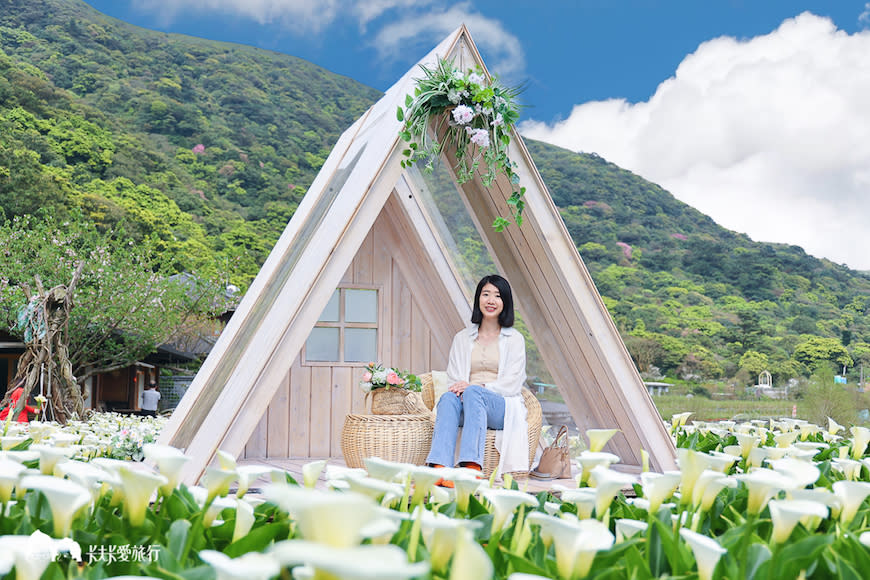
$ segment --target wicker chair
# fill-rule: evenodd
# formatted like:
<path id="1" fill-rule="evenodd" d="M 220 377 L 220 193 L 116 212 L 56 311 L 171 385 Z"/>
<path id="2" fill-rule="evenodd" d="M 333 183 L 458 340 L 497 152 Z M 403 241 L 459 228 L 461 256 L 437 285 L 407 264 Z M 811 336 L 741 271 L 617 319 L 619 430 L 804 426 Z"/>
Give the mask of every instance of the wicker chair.
<path id="1" fill-rule="evenodd" d="M 542 424 L 542 408 L 535 396 L 528 389 L 522 388 L 522 394 L 527 411 L 529 454 L 529 464 L 533 462 L 538 445 Z M 488 429 L 485 443 L 483 473 L 488 478 L 498 465 L 500 457 L 495 445 L 496 430 Z M 422 396 L 424 403 L 429 410 L 434 409 L 435 403 L 434 387 L 431 372 L 419 376 L 422 384 Z M 514 473 L 516 475 L 527 475 L 528 471 Z"/>

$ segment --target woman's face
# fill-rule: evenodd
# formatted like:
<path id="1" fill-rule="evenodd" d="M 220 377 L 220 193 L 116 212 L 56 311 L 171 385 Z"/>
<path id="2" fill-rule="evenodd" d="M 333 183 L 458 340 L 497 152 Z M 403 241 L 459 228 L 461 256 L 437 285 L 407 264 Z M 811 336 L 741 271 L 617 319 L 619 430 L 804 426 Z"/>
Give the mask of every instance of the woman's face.
<path id="1" fill-rule="evenodd" d="M 479 302 L 479 307 L 484 319 L 488 318 L 497 320 L 504 307 L 499 291 L 493 284 L 487 283 L 482 287 Z"/>

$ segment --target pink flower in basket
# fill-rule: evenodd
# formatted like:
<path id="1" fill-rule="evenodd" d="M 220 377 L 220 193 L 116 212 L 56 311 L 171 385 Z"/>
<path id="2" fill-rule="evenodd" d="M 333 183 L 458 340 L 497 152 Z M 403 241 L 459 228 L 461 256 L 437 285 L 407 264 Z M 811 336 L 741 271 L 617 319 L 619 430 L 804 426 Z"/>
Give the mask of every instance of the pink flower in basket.
<path id="1" fill-rule="evenodd" d="M 370 382 L 372 379 L 373 374 L 369 371 L 365 371 L 363 374 L 362 379 L 365 382 Z"/>
<path id="2" fill-rule="evenodd" d="M 390 385 L 400 385 L 404 382 L 398 375 L 395 371 L 391 371 L 387 373 L 386 381 Z"/>

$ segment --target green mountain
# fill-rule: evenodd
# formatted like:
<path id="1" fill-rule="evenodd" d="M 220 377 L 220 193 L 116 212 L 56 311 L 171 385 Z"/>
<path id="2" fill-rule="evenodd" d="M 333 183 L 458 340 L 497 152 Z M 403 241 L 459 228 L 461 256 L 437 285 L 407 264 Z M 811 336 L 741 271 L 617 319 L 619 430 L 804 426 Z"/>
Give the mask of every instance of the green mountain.
<path id="1" fill-rule="evenodd" d="M 215 251 L 222 255 L 236 282 L 243 283 L 255 274 L 342 131 L 380 96 L 379 92 L 294 57 L 242 46 L 144 30 L 102 15 L 79 0 L 0 0 L 0 165 L 10 168 L 10 175 L 0 179 L 0 205 L 8 217 L 46 207 L 59 212 L 80 207 L 89 217 L 110 228 L 122 223 L 133 235 L 156 237 L 179 256 L 178 270 L 201 267 Z"/>
<path id="2" fill-rule="evenodd" d="M 101 15 L 79 0 L 0 0 L 0 210 L 6 218 L 39 211 L 83 216 L 103 228 L 121 229 L 135 239 L 154 241 L 173 260 L 176 271 L 221 272 L 241 287 L 250 281 L 297 206 L 340 133 L 380 96 L 379 92 L 294 57 L 248 47 L 144 30 Z M 579 249 L 641 370 L 654 376 L 656 367 L 672 376 L 714 378 L 738 376 L 745 383 L 766 368 L 779 379 L 806 374 L 817 365 L 870 364 L 870 276 L 809 256 L 797 246 L 758 243 L 725 229 L 655 185 L 596 156 L 578 154 L 530 140 L 529 147 Z"/>

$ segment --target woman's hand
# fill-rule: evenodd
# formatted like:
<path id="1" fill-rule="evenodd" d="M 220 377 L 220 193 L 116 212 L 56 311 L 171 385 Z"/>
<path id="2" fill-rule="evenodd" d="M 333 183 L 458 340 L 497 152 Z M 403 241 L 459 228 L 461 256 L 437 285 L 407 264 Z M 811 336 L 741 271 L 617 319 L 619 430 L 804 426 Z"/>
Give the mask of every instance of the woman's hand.
<path id="1" fill-rule="evenodd" d="M 450 386 L 447 391 L 449 391 L 457 395 L 457 396 L 461 396 L 464 391 L 469 385 L 469 383 L 465 381 L 458 381 Z"/>

